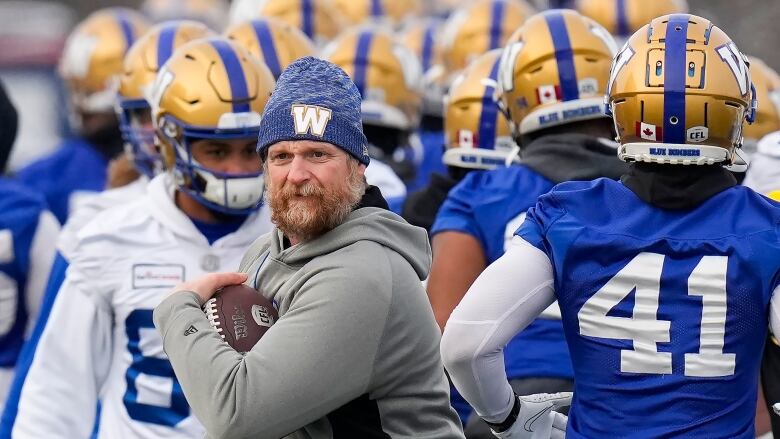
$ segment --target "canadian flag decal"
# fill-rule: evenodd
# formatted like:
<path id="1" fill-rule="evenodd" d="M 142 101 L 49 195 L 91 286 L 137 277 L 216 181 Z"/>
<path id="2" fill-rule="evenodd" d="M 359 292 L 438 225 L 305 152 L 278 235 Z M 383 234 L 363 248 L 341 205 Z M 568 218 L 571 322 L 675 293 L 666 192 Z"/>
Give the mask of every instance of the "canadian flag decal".
<path id="1" fill-rule="evenodd" d="M 537 88 L 536 92 L 538 101 L 540 104 L 544 104 L 553 103 L 561 100 L 562 96 L 561 90 L 559 86 L 551 85 L 545 85 Z"/>
<path id="2" fill-rule="evenodd" d="M 652 124 L 648 124 L 643 122 L 636 122 L 636 135 L 641 138 L 645 140 L 657 141 L 661 141 L 663 137 L 663 132 L 662 127 L 657 126 Z"/>

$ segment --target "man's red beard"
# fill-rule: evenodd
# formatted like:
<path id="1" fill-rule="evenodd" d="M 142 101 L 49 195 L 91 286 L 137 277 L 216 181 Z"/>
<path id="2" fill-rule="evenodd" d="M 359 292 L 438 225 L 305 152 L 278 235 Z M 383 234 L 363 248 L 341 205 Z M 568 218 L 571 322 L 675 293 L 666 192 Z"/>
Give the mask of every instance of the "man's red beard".
<path id="1" fill-rule="evenodd" d="M 365 190 L 365 181 L 363 176 L 354 168 L 345 184 L 330 188 L 326 188 L 313 181 L 309 181 L 300 186 L 287 183 L 280 187 L 276 187 L 268 180 L 267 184 L 266 201 L 271 209 L 271 221 L 288 237 L 294 237 L 301 241 L 308 241 L 321 235 L 341 224 L 359 202 Z"/>

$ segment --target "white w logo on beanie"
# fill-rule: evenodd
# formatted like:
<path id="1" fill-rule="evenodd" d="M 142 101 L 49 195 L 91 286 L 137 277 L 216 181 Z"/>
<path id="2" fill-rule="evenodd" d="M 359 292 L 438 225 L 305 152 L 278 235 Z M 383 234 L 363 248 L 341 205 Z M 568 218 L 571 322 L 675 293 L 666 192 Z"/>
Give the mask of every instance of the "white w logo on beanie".
<path id="1" fill-rule="evenodd" d="M 291 106 L 294 120 L 296 134 L 309 134 L 320 137 L 323 137 L 328 124 L 332 116 L 332 111 L 327 108 L 309 105 L 296 104 Z"/>

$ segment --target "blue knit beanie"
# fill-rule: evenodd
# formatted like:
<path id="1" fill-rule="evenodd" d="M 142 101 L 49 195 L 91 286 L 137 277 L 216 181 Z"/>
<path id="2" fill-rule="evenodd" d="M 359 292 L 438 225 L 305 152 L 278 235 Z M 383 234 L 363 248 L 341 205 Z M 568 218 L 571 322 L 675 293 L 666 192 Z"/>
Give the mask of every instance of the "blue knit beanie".
<path id="1" fill-rule="evenodd" d="M 266 105 L 260 127 L 258 142 L 258 152 L 264 158 L 269 147 L 278 142 L 288 140 L 310 140 L 330 143 L 344 150 L 366 166 L 370 160 L 367 148 L 367 140 L 363 132 L 361 117 L 361 95 L 354 83 L 342 69 L 332 63 L 312 57 L 303 57 L 286 68 L 278 79 L 276 86 Z"/>

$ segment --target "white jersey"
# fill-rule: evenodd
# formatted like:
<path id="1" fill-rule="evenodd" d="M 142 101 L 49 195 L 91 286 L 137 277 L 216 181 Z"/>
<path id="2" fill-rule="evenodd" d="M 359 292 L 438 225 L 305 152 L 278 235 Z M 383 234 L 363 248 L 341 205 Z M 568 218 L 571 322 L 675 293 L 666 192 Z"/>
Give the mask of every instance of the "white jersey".
<path id="1" fill-rule="evenodd" d="M 390 166 L 376 159 L 371 160 L 365 171 L 365 177 L 368 184 L 378 187 L 384 197 L 391 206 L 396 205 L 402 205 L 407 195 L 407 191 L 406 186 L 400 178 L 398 177 Z"/>
<path id="2" fill-rule="evenodd" d="M 81 199 L 72 209 L 66 223 L 63 227 L 57 242 L 57 251 L 67 259 L 76 246 L 78 232 L 101 212 L 110 208 L 130 202 L 143 195 L 149 182 L 148 178 L 142 175 L 130 184 L 121 187 L 109 189 L 99 193 L 93 193 L 89 196 Z"/>
<path id="3" fill-rule="evenodd" d="M 201 438 L 205 430 L 192 414 L 162 348 L 162 342 L 153 325 L 152 310 L 178 283 L 198 277 L 208 272 L 236 270 L 247 247 L 258 237 L 272 228 L 266 207 L 252 216 L 236 231 L 219 239 L 211 245 L 173 201 L 174 188 L 165 174 L 150 181 L 145 195 L 130 203 L 104 211 L 78 233 L 78 243 L 72 254 L 66 278 L 58 294 L 21 391 L 13 433 L 13 438 L 89 438 L 94 425 L 94 414 L 98 401 L 102 403 L 97 438 Z"/>
<path id="4" fill-rule="evenodd" d="M 743 184 L 759 193 L 766 194 L 773 191 L 780 190 L 780 131 L 767 135 L 759 141 L 757 152 L 753 155 Z"/>

